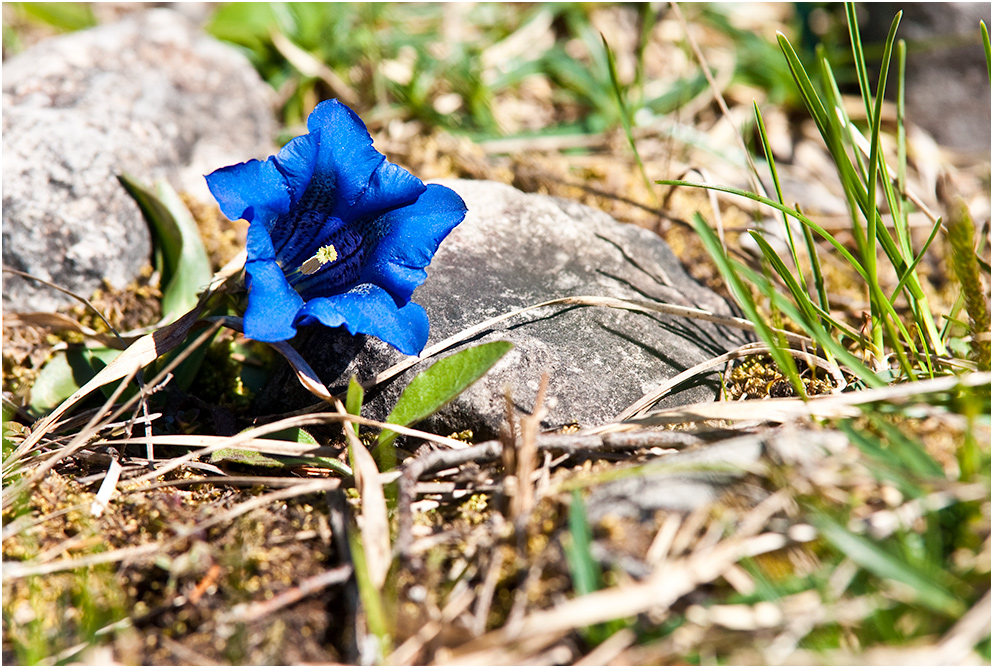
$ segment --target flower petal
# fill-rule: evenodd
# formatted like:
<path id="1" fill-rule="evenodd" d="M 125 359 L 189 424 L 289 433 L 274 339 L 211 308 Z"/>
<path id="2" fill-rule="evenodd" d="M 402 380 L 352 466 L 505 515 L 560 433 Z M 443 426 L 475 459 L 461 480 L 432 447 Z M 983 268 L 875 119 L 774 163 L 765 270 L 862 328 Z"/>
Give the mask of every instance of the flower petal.
<path id="1" fill-rule="evenodd" d="M 319 136 L 319 148 L 314 179 L 334 189 L 335 203 L 328 213 L 343 220 L 348 221 L 413 202 L 424 190 L 425 184 L 404 169 L 386 161 L 385 157 L 373 148 L 372 139 L 360 118 L 350 109 L 336 100 L 329 100 L 318 104 L 307 120 L 309 131 Z"/>
<path id="2" fill-rule="evenodd" d="M 244 218 L 252 222 L 262 222 L 270 229 L 277 216 L 290 210 L 290 188 L 286 179 L 276 166 L 275 161 L 271 157 L 263 162 L 254 160 L 218 169 L 205 177 L 209 188 L 226 217 L 232 220 Z"/>
<path id="3" fill-rule="evenodd" d="M 410 300 L 413 290 L 425 281 L 426 275 L 424 268 L 429 264 L 443 239 L 465 218 L 466 207 L 460 196 L 449 188 L 432 183 L 415 203 L 389 212 L 377 219 L 375 225 L 385 225 L 391 230 L 369 256 L 359 281 L 377 284 L 387 289 L 400 304 Z"/>
<path id="4" fill-rule="evenodd" d="M 296 335 L 295 319 L 304 302 L 298 293 L 290 286 L 275 259 L 271 241 L 265 228 L 259 224 L 252 224 L 248 233 L 248 259 L 245 266 L 249 296 L 244 318 L 244 333 L 248 338 L 265 342 L 284 341 Z"/>
<path id="5" fill-rule="evenodd" d="M 339 217 L 345 220 L 355 220 L 415 202 L 425 191 L 425 186 L 422 181 L 403 168 L 384 160 L 370 177 L 366 189 L 358 201 L 347 207 L 342 207 L 342 201 L 339 199 Z"/>
<path id="6" fill-rule="evenodd" d="M 295 138 L 286 144 L 274 158 L 275 165 L 283 175 L 290 189 L 291 205 L 295 205 L 303 195 L 311 181 L 317 162 L 319 147 L 319 141 L 317 135 L 307 134 Z"/>
<path id="7" fill-rule="evenodd" d="M 401 352 L 408 355 L 419 354 L 427 341 L 429 329 L 427 314 L 421 306 L 410 302 L 399 309 L 391 295 L 377 285 L 362 284 L 345 293 L 308 301 L 299 312 L 297 323 L 303 325 L 319 322 L 329 327 L 345 326 L 350 333 L 372 335 L 395 347 Z"/>

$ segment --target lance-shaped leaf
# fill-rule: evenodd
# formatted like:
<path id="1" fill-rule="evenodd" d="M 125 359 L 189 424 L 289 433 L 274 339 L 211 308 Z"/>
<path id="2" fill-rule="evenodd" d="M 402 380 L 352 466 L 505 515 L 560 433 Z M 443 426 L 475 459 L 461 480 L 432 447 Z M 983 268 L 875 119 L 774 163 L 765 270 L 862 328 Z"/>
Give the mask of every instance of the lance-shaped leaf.
<path id="1" fill-rule="evenodd" d="M 483 375 L 514 346 L 507 341 L 495 341 L 467 349 L 439 361 L 415 377 L 401 395 L 385 422 L 404 426 L 415 423 L 431 415 L 451 401 Z M 392 443 L 398 435 L 394 431 L 384 430 L 379 436 L 379 446 L 386 446 Z"/>

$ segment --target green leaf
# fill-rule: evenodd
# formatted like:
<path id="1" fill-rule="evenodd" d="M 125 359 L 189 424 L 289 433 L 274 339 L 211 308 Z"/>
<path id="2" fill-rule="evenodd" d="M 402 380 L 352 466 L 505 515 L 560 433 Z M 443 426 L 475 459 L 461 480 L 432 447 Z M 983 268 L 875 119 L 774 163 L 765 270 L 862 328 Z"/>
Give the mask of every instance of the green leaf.
<path id="1" fill-rule="evenodd" d="M 351 468 L 337 459 L 317 456 L 309 457 L 280 456 L 261 453 L 254 451 L 235 448 L 224 448 L 210 454 L 209 463 L 216 464 L 230 463 L 246 466 L 262 468 L 287 469 L 298 466 L 305 466 L 328 469 L 343 476 L 353 476 Z"/>
<path id="2" fill-rule="evenodd" d="M 277 28 L 277 18 L 274 10 L 270 3 L 249 3 L 233 2 L 221 6 L 214 12 L 206 29 L 211 34 L 218 39 L 239 44 L 261 54 L 269 40 L 270 31 Z"/>
<path id="3" fill-rule="evenodd" d="M 307 457 L 272 455 L 250 450 L 235 448 L 222 448 L 210 454 L 209 462 L 213 464 L 231 463 L 252 467 L 285 469 L 297 466 L 307 466 L 330 469 L 343 476 L 352 476 L 352 469 L 337 459 L 319 456 L 311 456 Z M 319 446 L 318 441 L 306 430 L 296 427 L 293 427 L 269 434 L 265 438 L 294 442 L 309 445 Z"/>
<path id="4" fill-rule="evenodd" d="M 25 15 L 63 31 L 74 31 L 95 26 L 97 22 L 91 8 L 88 3 L 67 2 L 25 2 L 17 5 Z"/>
<path id="5" fill-rule="evenodd" d="M 55 352 L 44 364 L 31 388 L 29 408 L 35 415 L 45 413 L 58 405 L 96 375 L 100 369 L 119 355 L 122 351 L 109 348 L 84 348 L 73 346 L 67 349 Z"/>
<path id="6" fill-rule="evenodd" d="M 360 415 L 364 397 L 364 390 L 361 384 L 360 385 L 355 376 L 351 376 L 345 402 L 347 412 L 352 415 Z"/>
<path id="7" fill-rule="evenodd" d="M 211 264 L 195 221 L 175 190 L 164 181 L 157 182 L 154 192 L 129 175 L 123 174 L 117 177 L 135 200 L 152 229 L 156 243 L 163 256 L 162 277 L 164 285 L 162 304 L 163 318 L 160 324 L 168 324 L 193 308 L 197 303 L 198 295 L 212 278 Z"/>
<path id="8" fill-rule="evenodd" d="M 290 427 L 290 428 L 269 434 L 267 438 L 278 440 L 288 441 L 302 444 L 318 446 L 318 441 L 308 432 L 302 428 L 296 427 Z"/>
<path id="9" fill-rule="evenodd" d="M 496 341 L 466 349 L 439 361 L 415 377 L 401 395 L 385 422 L 406 426 L 419 421 L 431 415 L 456 397 L 484 374 L 514 346 L 510 342 Z M 379 446 L 390 445 L 398 435 L 394 432 L 385 429 L 379 436 Z"/>

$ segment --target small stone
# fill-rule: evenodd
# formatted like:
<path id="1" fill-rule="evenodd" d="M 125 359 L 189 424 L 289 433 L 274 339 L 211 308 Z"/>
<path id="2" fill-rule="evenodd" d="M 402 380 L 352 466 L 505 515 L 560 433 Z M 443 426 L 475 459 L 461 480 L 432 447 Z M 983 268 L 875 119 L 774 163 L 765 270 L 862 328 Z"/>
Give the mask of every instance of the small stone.
<path id="1" fill-rule="evenodd" d="M 124 171 L 149 184 L 165 177 L 176 189 L 210 202 L 203 175 L 221 166 L 271 153 L 274 130 L 270 90 L 242 54 L 204 34 L 195 24 L 174 10 L 158 9 L 139 12 L 118 22 L 46 40 L 3 63 L 3 261 L 6 266 L 35 275 L 87 297 L 106 280 L 113 288 L 124 289 L 150 260 L 151 234 L 137 207 L 115 177 Z M 12 275 L 3 276 L 4 311 L 48 311 L 75 302 L 65 294 Z"/>
<path id="2" fill-rule="evenodd" d="M 573 201 L 522 192 L 494 182 L 454 180 L 441 182 L 461 195 L 469 209 L 466 218 L 442 244 L 428 270 L 428 280 L 414 293 L 414 300 L 425 308 L 431 321 L 430 345 L 495 316 L 555 298 L 588 295 L 670 303 L 731 315 L 731 309 L 722 297 L 692 280 L 661 238 L 648 230 L 616 221 L 606 214 Z M 604 423 L 657 386 L 688 368 L 722 354 L 750 340 L 741 331 L 698 320 L 597 307 L 553 306 L 517 316 L 442 355 L 492 340 L 510 340 L 515 346 L 489 373 L 421 427 L 445 434 L 471 428 L 477 440 L 495 436 L 507 413 L 505 395 L 508 391 L 517 411 L 532 411 L 543 373 L 549 374 L 548 413 L 541 426 L 551 430 L 572 424 L 588 426 Z M 305 328 L 293 343 L 333 392 L 343 392 L 352 373 L 367 380 L 404 357 L 374 337 L 351 337 L 343 329 Z M 287 368 L 275 374 L 256 403 L 261 412 L 281 412 L 315 403 Z M 363 415 L 382 420 L 415 373 L 435 360 L 428 360 L 391 382 L 367 393 Z M 662 401 L 663 407 L 715 399 L 719 387 L 716 373 L 694 380 Z"/>

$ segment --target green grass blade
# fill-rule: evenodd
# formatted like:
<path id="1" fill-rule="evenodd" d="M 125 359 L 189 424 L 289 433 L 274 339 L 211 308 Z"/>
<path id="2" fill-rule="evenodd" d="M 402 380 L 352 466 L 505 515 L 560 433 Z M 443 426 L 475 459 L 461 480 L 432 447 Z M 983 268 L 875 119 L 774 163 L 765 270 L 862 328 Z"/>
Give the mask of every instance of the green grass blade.
<path id="1" fill-rule="evenodd" d="M 917 274 L 909 268 L 910 255 L 905 258 L 902 251 L 884 226 L 878 226 L 876 239 L 882 246 L 884 253 L 903 283 L 902 288 L 907 291 L 907 299 L 915 315 L 915 320 L 922 332 L 926 333 L 925 348 L 929 342 L 936 355 L 948 354 L 943 342 L 943 337 L 939 335 L 936 323 L 927 298 Z M 868 145 L 868 141 L 861 134 L 855 126 L 849 122 L 848 130 L 856 143 L 863 146 Z M 899 291 L 895 291 L 889 301 L 892 306 Z"/>
<path id="2" fill-rule="evenodd" d="M 860 175 L 862 170 L 857 170 L 845 148 L 846 143 L 843 122 L 847 121 L 834 78 L 826 58 L 822 57 L 818 61 L 824 78 L 828 83 L 827 94 L 832 97 L 826 102 L 817 94 L 795 51 L 787 38 L 779 33 L 778 39 L 805 104 L 826 144 L 836 166 L 850 208 L 854 235 L 857 246 L 862 253 L 866 243 L 865 233 L 859 222 L 859 211 L 866 218 L 870 209 L 867 192 Z M 855 159 L 861 165 L 858 150 L 853 150 Z"/>
<path id="3" fill-rule="evenodd" d="M 780 204 L 785 204 L 774 156 L 772 152 L 763 118 L 757 103 L 753 99 L 753 110 L 760 136 L 762 147 L 768 164 L 771 177 L 773 181 L 776 197 Z M 785 212 L 781 212 L 785 234 L 794 265 L 797 269 L 797 278 L 805 292 L 806 286 L 802 273 L 789 219 Z"/>
<path id="4" fill-rule="evenodd" d="M 781 33 L 777 33 L 777 39 L 786 59 L 791 72 L 798 87 L 801 97 L 823 137 L 827 134 L 826 129 L 830 124 L 828 112 L 805 70 L 798 56 L 786 36 Z"/>
<path id="5" fill-rule="evenodd" d="M 743 265 L 734 262 L 734 269 L 748 282 L 753 284 L 769 299 L 772 306 L 802 327 L 805 332 L 816 342 L 819 347 L 828 352 L 839 362 L 870 387 L 881 387 L 887 385 L 879 376 L 865 366 L 862 362 L 831 336 L 816 322 L 807 322 L 803 313 L 790 300 L 786 299 L 766 277 Z M 848 335 L 855 340 L 860 338 L 856 332 L 847 331 Z M 838 323 L 834 323 L 842 332 L 849 329 Z M 819 311 L 821 318 L 825 319 L 829 315 Z"/>
<path id="6" fill-rule="evenodd" d="M 573 488 L 572 493 L 568 521 L 569 532 L 563 537 L 562 545 L 570 575 L 572 579 L 574 592 L 578 597 L 591 594 L 603 588 L 603 576 L 600 565 L 592 553 L 593 538 L 581 494 L 578 488 Z M 619 630 L 627 625 L 624 619 L 618 619 L 579 629 L 581 635 L 590 645 L 598 645 Z"/>
<path id="7" fill-rule="evenodd" d="M 825 312 L 830 312 L 830 302 L 818 251 L 812 231 L 808 226 L 801 226 L 808 257 L 810 262 L 814 288 L 818 298 L 820 309 Z M 798 213 L 802 213 L 798 205 L 796 209 Z"/>
<path id="8" fill-rule="evenodd" d="M 934 224 L 928 238 L 912 261 L 901 276 L 890 297 L 891 302 L 895 301 L 897 296 L 904 287 L 907 282 L 914 277 L 916 268 L 919 264 L 942 228 L 942 218 L 939 217 Z"/>
<path id="9" fill-rule="evenodd" d="M 770 354 L 782 373 L 789 379 L 799 397 L 806 397 L 806 389 L 799 375 L 794 359 L 782 349 L 783 344 L 762 317 L 750 292 L 745 288 L 716 235 L 699 213 L 693 215 L 692 224 L 694 229 L 718 267 L 719 271 L 738 305 L 742 308 L 746 316 L 756 327 L 756 333 L 762 341 L 770 346 Z"/>
<path id="10" fill-rule="evenodd" d="M 381 593 L 374 583 L 370 573 L 359 531 L 349 527 L 348 532 L 348 540 L 357 588 L 369 631 L 375 636 L 380 644 L 378 658 L 382 659 L 391 648 L 391 634 Z"/>
<path id="11" fill-rule="evenodd" d="M 622 126 L 647 189 L 650 193 L 655 193 L 637 147 L 633 134 L 631 118 L 619 78 L 613 53 L 605 37 L 601 34 L 602 43 L 606 58 L 612 88 L 619 107 Z"/>
<path id="12" fill-rule="evenodd" d="M 960 600 L 935 581 L 932 574 L 924 573 L 902 560 L 894 556 L 869 539 L 851 532 L 822 513 L 814 512 L 812 516 L 812 523 L 819 531 L 821 536 L 847 557 L 866 570 L 883 579 L 893 580 L 907 585 L 918 603 L 936 613 L 957 618 L 965 612 L 965 606 Z"/>
<path id="13" fill-rule="evenodd" d="M 898 454 L 886 447 L 880 439 L 857 426 L 850 420 L 844 420 L 839 425 L 839 430 L 846 435 L 850 442 L 854 445 L 866 456 L 872 475 L 878 480 L 885 481 L 893 486 L 904 496 L 911 499 L 923 496 L 925 492 L 920 481 L 908 470 Z"/>
<path id="14" fill-rule="evenodd" d="M 854 238 L 860 254 L 865 245 L 865 230 L 859 219 L 865 209 L 865 189 L 860 176 L 864 170 L 859 152 L 854 147 L 847 129 L 852 125 L 845 109 L 839 87 L 827 58 L 821 55 L 818 60 L 818 67 L 825 86 L 826 103 L 836 112 L 831 116 L 830 138 L 822 136 L 829 147 L 841 181 L 849 208 Z M 845 150 L 846 146 L 850 147 L 855 163 Z"/>
<path id="15" fill-rule="evenodd" d="M 862 265 L 850 252 L 827 231 L 801 213 L 769 198 L 744 190 L 732 187 L 678 180 L 660 180 L 655 183 L 670 186 L 683 186 L 714 190 L 743 197 L 769 206 L 781 211 L 794 218 L 818 234 L 832 245 L 845 260 L 849 262 L 853 268 L 865 280 L 869 280 Z"/>
<path id="16" fill-rule="evenodd" d="M 899 11 L 892 23 L 885 43 L 875 100 L 874 108 L 869 104 L 873 97 L 868 86 L 868 77 L 860 40 L 854 4 L 846 2 L 846 10 L 857 72 L 870 126 L 870 155 L 867 167 L 866 187 L 867 191 L 866 204 L 866 245 L 863 255 L 863 263 L 869 276 L 870 300 L 873 318 L 872 322 L 873 340 L 878 350 L 883 350 L 883 337 L 886 324 L 882 316 L 884 308 L 880 302 L 886 299 L 881 290 L 878 279 L 877 260 L 877 229 L 881 224 L 875 202 L 880 149 L 881 112 L 889 65 L 896 32 L 901 16 Z"/>
<path id="17" fill-rule="evenodd" d="M 868 284 L 869 280 L 864 269 L 851 253 L 826 231 L 807 217 L 768 198 L 736 188 L 676 180 L 661 180 L 656 182 L 662 185 L 695 187 L 715 190 L 748 198 L 786 212 L 825 238 L 852 266 Z M 904 341 L 912 347 L 912 351 L 916 356 L 917 352 L 912 343 L 913 339 L 900 319 L 899 315 L 892 304 L 884 298 L 882 302 L 885 327 L 890 339 L 897 342 Z M 902 344 L 894 348 L 902 367 L 909 377 L 917 378 L 907 359 Z"/>
<path id="18" fill-rule="evenodd" d="M 749 234 L 759 247 L 763 255 L 786 286 L 798 307 L 805 311 L 812 320 L 817 320 L 816 312 L 804 287 L 794 277 L 779 255 L 765 239 L 754 230 L 750 230 Z"/>
<path id="19" fill-rule="evenodd" d="M 846 1 L 845 6 L 846 19 L 849 32 L 857 78 L 860 87 L 861 97 L 865 106 L 866 117 L 870 122 L 873 117 L 873 112 L 871 103 L 872 97 L 862 44 L 859 33 L 855 3 Z M 881 71 L 880 75 L 885 76 Z"/>
<path id="20" fill-rule="evenodd" d="M 906 42 L 902 39 L 897 42 L 897 133 L 897 189 L 900 195 L 897 209 L 890 209 L 894 212 L 894 219 L 897 223 L 898 236 L 904 249 L 904 257 L 909 258 L 913 257 L 912 242 L 911 244 L 907 214 L 906 186 L 907 152 L 905 96 L 906 92 Z"/>
<path id="21" fill-rule="evenodd" d="M 584 505 L 579 489 L 573 489 L 568 522 L 569 528 L 569 540 L 564 543 L 563 547 L 576 594 L 581 596 L 596 592 L 601 586 L 601 573 L 599 565 L 591 554 L 592 534 L 586 515 Z"/>
<path id="22" fill-rule="evenodd" d="M 900 429 L 885 420 L 879 414 L 869 413 L 868 417 L 873 426 L 882 433 L 881 441 L 896 455 L 903 469 L 921 477 L 927 477 L 944 480 L 945 472 L 941 466 L 927 451 L 924 445 L 920 442 L 907 437 Z"/>

